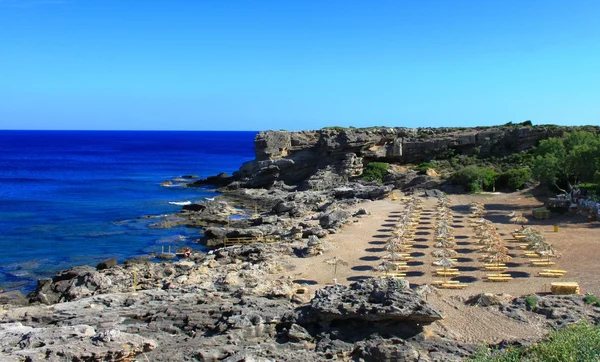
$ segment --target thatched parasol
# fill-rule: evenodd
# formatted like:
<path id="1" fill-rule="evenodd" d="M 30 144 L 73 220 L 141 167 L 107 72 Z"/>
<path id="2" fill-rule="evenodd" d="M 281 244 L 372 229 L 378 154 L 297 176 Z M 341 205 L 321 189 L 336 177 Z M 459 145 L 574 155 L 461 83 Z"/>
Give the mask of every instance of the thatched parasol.
<path id="1" fill-rule="evenodd" d="M 511 218 L 516 217 L 523 216 L 521 212 L 513 211 L 511 211 L 511 212 L 507 214 L 507 217 Z"/>
<path id="2" fill-rule="evenodd" d="M 449 268 L 455 265 L 455 262 L 452 260 L 448 258 L 440 258 L 442 259 L 435 260 L 433 263 L 434 265 L 441 266 L 443 269 L 445 281 L 446 283 L 448 280 L 448 278 L 446 274 L 447 270 L 447 268 Z"/>
<path id="3" fill-rule="evenodd" d="M 374 269 L 375 271 L 384 272 L 386 276 L 390 272 L 395 271 L 397 270 L 397 266 L 395 264 L 388 262 L 384 261 L 376 266 Z"/>
<path id="4" fill-rule="evenodd" d="M 517 224 L 521 224 L 521 225 L 528 222 L 528 219 L 522 216 L 517 216 L 510 218 L 510 220 L 513 223 Z"/>
<path id="5" fill-rule="evenodd" d="M 512 260 L 512 257 L 511 257 L 505 253 L 500 251 L 496 251 L 496 252 L 491 253 L 481 258 L 483 260 L 488 263 L 492 264 L 496 264 L 498 267 L 500 263 L 502 263 L 507 262 Z"/>
<path id="6" fill-rule="evenodd" d="M 453 248 L 457 245 L 455 243 L 451 241 L 446 239 L 442 239 L 435 243 L 434 246 L 437 248 Z"/>
<path id="7" fill-rule="evenodd" d="M 509 250 L 505 247 L 500 245 L 501 244 L 490 244 L 482 247 L 477 250 L 483 252 L 490 254 L 488 253 L 502 253 L 507 254 Z"/>
<path id="8" fill-rule="evenodd" d="M 452 258 L 457 256 L 458 252 L 452 249 L 436 249 L 431 252 L 431 256 L 438 258 Z"/>
<path id="9" fill-rule="evenodd" d="M 336 278 L 337 270 L 338 265 L 342 265 L 346 266 L 349 265 L 348 262 L 342 259 L 337 256 L 330 258 L 324 260 L 325 263 L 334 266 L 334 278 Z"/>

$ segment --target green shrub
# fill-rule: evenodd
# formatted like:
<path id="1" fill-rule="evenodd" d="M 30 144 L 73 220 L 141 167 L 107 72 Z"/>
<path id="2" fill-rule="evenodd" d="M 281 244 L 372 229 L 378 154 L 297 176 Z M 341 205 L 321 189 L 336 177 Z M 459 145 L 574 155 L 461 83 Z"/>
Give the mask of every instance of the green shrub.
<path id="1" fill-rule="evenodd" d="M 592 294 L 586 294 L 584 300 L 586 304 L 591 305 L 597 306 L 600 305 L 600 301 L 597 297 Z"/>
<path id="2" fill-rule="evenodd" d="M 530 295 L 525 297 L 525 301 L 530 310 L 534 310 L 537 306 L 537 297 Z"/>
<path id="3" fill-rule="evenodd" d="M 505 172 L 499 175 L 497 183 L 498 187 L 505 187 L 511 191 L 515 191 L 523 188 L 525 185 L 532 177 L 531 172 L 528 168 L 523 168 L 519 169 L 512 169 Z"/>
<path id="4" fill-rule="evenodd" d="M 451 183 L 464 186 L 469 192 L 476 192 L 492 188 L 497 178 L 498 174 L 493 169 L 486 167 L 481 167 L 472 165 L 463 168 L 455 173 L 451 176 Z"/>
<path id="5" fill-rule="evenodd" d="M 416 171 L 420 174 L 424 174 L 426 173 L 428 169 L 432 169 L 436 167 L 435 166 L 433 163 L 429 162 L 423 162 L 413 169 Z"/>
<path id="6" fill-rule="evenodd" d="M 487 349 L 481 349 L 472 356 L 470 360 L 478 362 L 497 362 L 528 361 L 561 362 L 565 361 L 580 362 L 595 362 L 600 360 L 600 327 L 585 322 L 575 324 L 560 330 L 552 332 L 547 339 L 543 341 L 528 347 L 514 347 L 501 351 L 491 351 Z"/>
<path id="7" fill-rule="evenodd" d="M 364 167 L 363 174 L 363 179 L 366 181 L 376 181 L 380 183 L 383 181 L 383 178 L 388 172 L 389 165 L 387 163 L 379 162 L 371 162 Z"/>

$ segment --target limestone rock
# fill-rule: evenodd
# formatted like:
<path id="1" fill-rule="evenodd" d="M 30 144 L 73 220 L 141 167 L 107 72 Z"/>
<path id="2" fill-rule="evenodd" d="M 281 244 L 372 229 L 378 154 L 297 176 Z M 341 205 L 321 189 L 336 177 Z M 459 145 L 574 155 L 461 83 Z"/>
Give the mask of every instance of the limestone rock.
<path id="1" fill-rule="evenodd" d="M 417 294 L 408 287 L 408 282 L 402 279 L 386 278 L 376 278 L 354 283 L 349 286 L 337 285 L 326 287 L 317 291 L 315 297 L 310 303 L 302 319 L 304 323 L 317 322 L 331 322 L 337 320 L 360 320 L 372 322 L 389 320 L 419 323 L 430 323 L 443 318 L 441 312 L 429 305 Z"/>

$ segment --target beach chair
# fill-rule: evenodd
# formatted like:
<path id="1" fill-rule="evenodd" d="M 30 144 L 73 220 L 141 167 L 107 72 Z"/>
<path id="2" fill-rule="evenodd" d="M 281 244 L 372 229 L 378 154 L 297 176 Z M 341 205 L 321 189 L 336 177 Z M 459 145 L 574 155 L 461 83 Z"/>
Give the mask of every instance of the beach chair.
<path id="1" fill-rule="evenodd" d="M 487 274 L 486 277 L 509 277 L 512 275 L 508 274 Z"/>
<path id="2" fill-rule="evenodd" d="M 557 278 L 561 277 L 565 274 L 558 273 L 542 272 L 538 272 L 538 276 L 542 277 Z"/>
<path id="3" fill-rule="evenodd" d="M 493 282 L 507 282 L 513 279 L 511 276 L 503 276 L 501 277 L 487 277 L 486 280 Z"/>
<path id="4" fill-rule="evenodd" d="M 453 277 L 460 276 L 460 272 L 455 271 L 449 272 L 437 271 L 436 274 L 438 276 Z"/>
<path id="5" fill-rule="evenodd" d="M 533 261 L 530 263 L 532 266 L 541 267 L 546 266 L 550 266 L 555 265 L 555 262 L 549 261 Z"/>
<path id="6" fill-rule="evenodd" d="M 456 284 L 460 283 L 460 281 L 446 280 L 448 281 L 440 280 L 434 280 L 436 281 L 432 281 L 430 284 L 434 285 L 451 284 Z"/>
<path id="7" fill-rule="evenodd" d="M 462 289 L 467 287 L 468 285 L 469 284 L 461 283 L 446 283 L 439 286 L 444 289 Z"/>
<path id="8" fill-rule="evenodd" d="M 487 271 L 504 271 L 508 270 L 508 267 L 504 266 L 487 266 L 483 268 Z"/>

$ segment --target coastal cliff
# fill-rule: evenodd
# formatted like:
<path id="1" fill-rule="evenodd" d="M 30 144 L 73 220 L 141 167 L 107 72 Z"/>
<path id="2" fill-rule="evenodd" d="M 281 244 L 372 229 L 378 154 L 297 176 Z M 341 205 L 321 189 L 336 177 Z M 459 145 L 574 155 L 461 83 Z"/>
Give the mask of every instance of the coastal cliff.
<path id="1" fill-rule="evenodd" d="M 300 187 L 300 189 L 325 188 L 339 184 L 362 174 L 363 166 L 373 161 L 401 164 L 413 164 L 434 159 L 444 159 L 458 154 L 485 157 L 492 155 L 505 155 L 530 149 L 546 138 L 559 136 L 573 128 L 568 127 L 511 125 L 509 126 L 466 128 L 387 128 L 382 127 L 358 129 L 352 128 L 345 129 L 337 128 L 295 132 L 279 131 L 270 131 L 260 132 L 255 139 L 255 160 L 245 163 L 228 181 L 237 183 L 233 186 L 251 188 L 270 187 L 279 182 Z"/>

